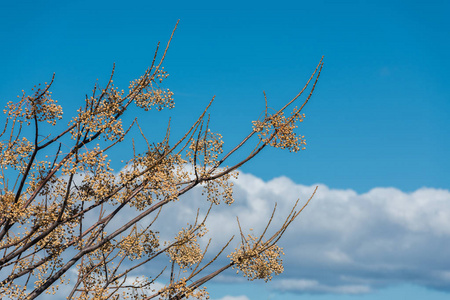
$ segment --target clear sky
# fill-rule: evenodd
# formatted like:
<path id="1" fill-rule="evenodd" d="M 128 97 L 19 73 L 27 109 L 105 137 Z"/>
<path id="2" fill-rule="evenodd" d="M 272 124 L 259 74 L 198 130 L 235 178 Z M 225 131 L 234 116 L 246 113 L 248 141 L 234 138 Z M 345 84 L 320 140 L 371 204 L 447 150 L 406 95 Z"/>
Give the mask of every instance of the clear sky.
<path id="1" fill-rule="evenodd" d="M 170 76 L 165 85 L 175 93 L 175 110 L 147 116 L 141 120 L 149 132 L 160 132 L 171 115 L 175 134 L 193 120 L 215 94 L 216 100 L 212 108 L 212 128 L 222 134 L 227 145 L 231 145 L 246 135 L 251 120 L 257 119 L 264 108 L 263 90 L 267 93 L 270 107 L 279 108 L 300 90 L 323 55 L 325 64 L 317 89 L 305 111 L 306 117 L 300 129 L 307 139 L 307 150 L 295 155 L 271 149 L 242 168 L 246 182 L 261 182 L 261 191 L 274 186 L 301 190 L 318 183 L 323 187 L 310 213 L 311 223 L 322 221 L 334 224 L 333 228 L 300 221 L 299 226 L 312 226 L 316 238 L 301 230 L 305 243 L 288 242 L 285 247 L 287 256 L 290 248 L 296 254 L 285 258 L 296 268 L 304 268 L 305 272 L 287 271 L 283 278 L 269 285 L 232 283 L 224 279 L 211 284 L 212 298 L 233 300 L 264 299 L 358 300 L 381 299 L 447 299 L 450 295 L 450 256 L 441 250 L 450 247 L 450 192 L 450 57 L 450 1 L 183 1 L 17 1 L 0 1 L 0 105 L 36 84 L 49 80 L 56 73 L 53 94 L 68 114 L 83 103 L 84 95 L 90 92 L 96 79 L 105 83 L 115 62 L 116 66 L 115 84 L 126 89 L 129 80 L 137 78 L 151 62 L 156 43 L 167 41 L 176 22 L 180 21 L 164 65 Z M 330 256 L 330 263 L 316 262 L 314 252 L 323 245 L 335 245 L 322 254 Z M 335 233 L 347 239 L 333 240 L 331 232 L 345 223 L 363 230 L 344 229 Z M 251 200 L 252 192 L 239 185 L 243 199 Z M 349 212 L 348 202 L 359 210 Z M 260 196 L 267 202 L 277 199 Z"/>

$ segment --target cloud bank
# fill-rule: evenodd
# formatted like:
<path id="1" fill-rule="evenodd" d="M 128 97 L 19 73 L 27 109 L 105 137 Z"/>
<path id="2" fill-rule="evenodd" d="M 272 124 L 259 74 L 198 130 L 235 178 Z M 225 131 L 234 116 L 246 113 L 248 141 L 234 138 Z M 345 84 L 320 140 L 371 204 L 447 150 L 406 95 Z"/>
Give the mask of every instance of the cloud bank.
<path id="1" fill-rule="evenodd" d="M 408 194 L 395 188 L 375 188 L 364 194 L 359 194 L 350 189 L 346 190 L 331 189 L 320 183 L 317 193 L 305 211 L 301 214 L 279 243 L 286 250 L 284 259 L 285 273 L 276 278 L 269 284 L 270 288 L 280 291 L 307 293 L 325 293 L 358 294 L 370 292 L 377 288 L 406 283 L 415 284 L 436 289 L 450 291 L 450 257 L 448 253 L 450 246 L 450 191 L 430 188 L 422 188 Z M 231 234 L 237 233 L 236 215 L 245 229 L 253 228 L 256 234 L 262 230 L 270 217 L 275 202 L 277 202 L 276 218 L 271 226 L 274 231 L 282 222 L 297 198 L 305 202 L 316 187 L 297 184 L 288 178 L 282 177 L 266 182 L 250 174 L 241 174 L 235 182 L 235 202 L 232 206 L 222 205 L 214 207 L 207 222 L 213 242 L 217 245 L 223 245 Z M 167 228 L 175 228 L 187 220 L 191 221 L 198 205 L 205 202 L 199 189 L 186 196 L 170 209 L 171 218 L 162 221 Z M 217 280 L 224 282 L 233 282 L 229 275 L 219 276 Z"/>
<path id="2" fill-rule="evenodd" d="M 320 183 L 318 190 L 308 206 L 287 231 L 279 243 L 286 254 L 284 258 L 285 272 L 268 283 L 267 287 L 277 292 L 349 294 L 363 294 L 384 287 L 407 283 L 450 292 L 450 190 L 422 188 L 408 194 L 395 188 L 375 188 L 366 193 L 360 194 L 352 190 L 332 189 Z M 216 254 L 234 233 L 238 237 L 237 215 L 245 232 L 252 228 L 255 234 L 261 233 L 271 214 L 276 201 L 277 209 L 271 228 L 272 232 L 278 229 L 299 197 L 301 205 L 307 201 L 315 187 L 298 184 L 286 177 L 279 177 L 267 182 L 251 174 L 241 173 L 234 183 L 235 203 L 230 206 L 223 204 L 214 206 L 207 221 L 208 234 L 213 240 L 208 252 L 212 255 Z M 154 229 L 161 230 L 162 240 L 171 240 L 180 228 L 193 223 L 198 207 L 201 207 L 200 218 L 205 214 L 209 204 L 201 194 L 202 188 L 195 188 L 178 201 L 167 205 L 154 225 Z M 230 284 L 246 280 L 233 272 L 221 274 L 213 280 Z M 131 211 L 114 222 L 111 227 L 116 227 L 134 216 L 136 212 Z M 229 261 L 224 255 L 218 262 L 224 264 Z M 244 300 L 244 296 L 230 298 Z"/>
<path id="3" fill-rule="evenodd" d="M 243 295 L 239 296 L 230 296 L 228 295 L 223 297 L 219 299 L 216 300 L 251 300 L 248 297 Z"/>

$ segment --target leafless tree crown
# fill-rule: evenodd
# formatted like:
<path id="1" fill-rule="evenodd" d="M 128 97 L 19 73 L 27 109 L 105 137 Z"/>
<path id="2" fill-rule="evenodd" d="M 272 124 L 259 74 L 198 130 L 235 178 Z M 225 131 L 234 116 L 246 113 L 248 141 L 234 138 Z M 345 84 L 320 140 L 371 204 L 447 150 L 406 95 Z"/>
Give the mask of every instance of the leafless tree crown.
<path id="1" fill-rule="evenodd" d="M 232 177 L 238 177 L 237 169 L 269 146 L 296 152 L 305 148 L 305 139 L 294 131 L 304 117 L 302 110 L 312 95 L 323 65 L 322 59 L 302 90 L 279 110 L 269 109 L 267 102 L 262 118 L 253 122 L 247 136 L 227 153 L 223 151 L 222 135 L 210 131 L 208 110 L 213 100 L 179 140 L 170 141 L 170 123 L 163 139 L 157 143 L 149 140 L 136 119 L 126 126 L 121 119 L 132 104 L 146 111 L 174 108 L 173 94 L 170 90 L 161 88 L 161 84 L 168 75 L 162 66 L 173 34 L 160 58 L 156 49 L 152 64 L 140 78 L 131 82 L 127 91 L 119 91 L 113 84 L 114 67 L 106 88 L 96 86 L 64 129 L 59 132 L 47 129 L 62 119 L 63 108 L 53 99 L 50 91 L 53 81 L 34 88 L 32 95 L 23 94 L 16 102 L 9 102 L 4 111 L 6 118 L 0 141 L 0 298 L 33 299 L 44 293 L 54 293 L 60 285 L 67 285 L 71 289 L 66 296 L 70 299 L 180 299 L 188 297 L 209 298 L 204 283 L 230 267 L 250 279 L 270 280 L 272 276 L 283 272 L 281 257 L 283 253 L 277 242 L 311 198 L 301 208 L 296 201 L 281 227 L 273 234 L 267 235 L 275 210 L 261 235 L 245 234 L 238 221 L 240 231 L 239 246 L 227 253 L 228 263 L 211 270 L 233 238 L 232 236 L 219 252 L 205 259 L 211 240 L 202 248 L 199 242 L 207 231 L 206 222 L 210 210 L 202 217 L 193 215 L 194 223 L 180 229 L 171 241 L 161 241 L 155 222 L 167 203 L 190 200 L 179 197 L 196 187 L 200 187 L 211 208 L 221 203 L 233 204 Z M 122 171 L 116 172 L 111 168 L 107 153 L 124 141 L 131 129 L 139 132 L 148 149 L 142 153 L 136 153 L 134 146 L 132 159 L 123 163 Z M 132 282 L 128 279 L 130 274 L 166 256 L 166 266 Z M 127 221 L 117 224 L 121 215 L 131 210 L 135 212 Z M 68 283 L 65 275 L 70 269 L 77 274 L 76 280 Z M 306 90 L 310 86 L 302 105 L 295 107 L 295 102 Z M 253 144 L 252 151 L 245 153 L 243 145 Z M 240 158 L 237 163 L 227 164 L 231 156 Z M 154 285 L 158 278 L 165 286 Z M 115 223 L 110 232 L 105 229 Z"/>

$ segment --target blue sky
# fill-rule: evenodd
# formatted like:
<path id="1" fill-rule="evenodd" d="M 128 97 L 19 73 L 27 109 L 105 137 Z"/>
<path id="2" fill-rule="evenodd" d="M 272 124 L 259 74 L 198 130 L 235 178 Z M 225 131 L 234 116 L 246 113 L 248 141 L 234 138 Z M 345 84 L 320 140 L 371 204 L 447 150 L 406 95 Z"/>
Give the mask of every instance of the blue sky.
<path id="1" fill-rule="evenodd" d="M 105 83 L 114 62 L 116 66 L 115 84 L 126 89 L 129 80 L 138 77 L 150 63 L 157 41 L 166 42 L 176 22 L 180 21 L 164 65 L 170 76 L 165 85 L 175 93 L 176 106 L 174 110 L 151 115 L 141 120 L 150 132 L 160 132 L 171 115 L 175 135 L 193 120 L 215 94 L 216 99 L 211 112 L 212 128 L 223 134 L 226 145 L 232 145 L 245 135 L 252 119 L 257 119 L 264 107 L 263 90 L 267 93 L 270 107 L 278 108 L 299 91 L 323 55 L 325 64 L 317 89 L 305 110 L 306 118 L 300 129 L 307 139 L 307 150 L 295 155 L 270 149 L 242 168 L 243 172 L 261 179 L 268 184 L 281 176 L 296 186 L 309 186 L 319 183 L 328 191 L 354 191 L 358 196 L 349 193 L 348 199 L 371 199 L 390 194 L 374 188 L 393 188 L 399 199 L 417 199 L 415 192 L 426 187 L 430 193 L 422 197 L 436 210 L 450 211 L 447 194 L 436 200 L 429 195 L 450 190 L 450 160 L 447 155 L 450 144 L 450 38 L 449 1 L 263 1 L 174 1 L 168 2 L 128 1 L 2 1 L 0 5 L 0 67 L 0 103 L 5 103 L 36 84 L 48 80 L 56 73 L 53 95 L 63 106 L 67 114 L 78 107 L 97 79 Z M 437 287 L 407 271 L 404 275 L 376 284 L 370 276 L 357 275 L 370 282 L 370 292 L 355 295 L 337 294 L 336 290 L 291 290 L 287 292 L 257 284 L 227 284 L 218 281 L 212 285 L 213 298 L 225 297 L 233 286 L 235 296 L 276 299 L 445 299 L 450 291 L 450 282 L 442 281 L 442 286 Z M 431 250 L 450 246 L 448 234 L 440 232 L 432 221 L 436 219 L 431 210 L 428 222 L 418 229 L 409 225 L 411 220 L 395 219 L 412 238 L 427 232 L 436 238 L 428 242 L 437 248 L 422 248 L 415 254 L 426 267 Z M 338 284 L 324 279 L 346 273 L 340 269 L 317 265 L 319 270 L 314 278 L 321 286 Z M 307 275 L 286 271 L 288 279 L 308 280 Z M 450 259 L 442 253 L 442 263 L 449 271 Z M 392 212 L 388 209 L 379 215 L 393 217 Z M 305 270 L 315 270 L 313 264 Z M 300 261 L 302 253 L 295 253 Z M 316 205 L 317 212 L 324 208 Z M 372 221 L 383 222 L 381 217 Z"/>

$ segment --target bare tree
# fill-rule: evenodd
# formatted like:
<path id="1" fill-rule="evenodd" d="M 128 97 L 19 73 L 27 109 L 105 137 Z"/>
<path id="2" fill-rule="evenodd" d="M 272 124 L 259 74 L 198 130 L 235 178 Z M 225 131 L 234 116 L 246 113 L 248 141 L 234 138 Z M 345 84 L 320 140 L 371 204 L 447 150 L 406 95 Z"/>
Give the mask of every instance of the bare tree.
<path id="1" fill-rule="evenodd" d="M 86 96 L 85 102 L 61 133 L 52 129 L 62 117 L 62 108 L 51 96 L 50 88 L 53 82 L 35 88 L 31 97 L 23 93 L 17 102 L 9 102 L 5 108 L 6 120 L 1 134 L 0 151 L 0 248 L 2 252 L 0 260 L 0 296 L 16 299 L 34 299 L 44 292 L 53 293 L 60 284 L 67 284 L 66 274 L 70 269 L 76 272 L 78 278 L 70 283 L 71 292 L 66 295 L 70 299 L 117 299 L 122 298 L 151 299 L 157 297 L 164 299 L 180 299 L 188 297 L 207 298 L 205 283 L 228 268 L 235 268 L 250 280 L 259 279 L 269 280 L 283 271 L 278 240 L 311 199 L 300 208 L 297 201 L 283 223 L 274 234 L 267 235 L 275 210 L 261 235 L 245 234 L 240 227 L 240 245 L 228 253 L 229 262 L 212 270 L 232 239 L 208 260 L 205 256 L 211 241 L 202 249 L 198 241 L 207 233 L 206 222 L 210 210 L 203 217 L 193 216 L 196 222 L 180 230 L 171 242 L 161 242 L 154 222 L 168 203 L 188 200 L 179 198 L 196 187 L 202 188 L 210 209 L 222 202 L 233 204 L 231 177 L 237 176 L 237 169 L 269 146 L 296 152 L 305 147 L 304 137 L 293 132 L 304 117 L 302 110 L 312 95 L 323 65 L 322 59 L 302 90 L 279 110 L 271 112 L 267 104 L 263 116 L 255 121 L 244 139 L 227 153 L 223 152 L 221 135 L 210 130 L 208 112 L 211 102 L 182 137 L 174 142 L 170 141 L 170 122 L 164 138 L 156 144 L 147 139 L 136 118 L 125 127 L 121 119 L 132 104 L 144 110 L 173 108 L 172 91 L 159 87 L 168 75 L 162 66 L 173 33 L 163 53 L 158 59 L 158 45 L 151 65 L 140 78 L 131 82 L 127 92 L 119 91 L 113 84 L 114 67 L 106 87 L 101 88 L 96 84 L 91 96 Z M 131 130 L 138 130 L 148 148 L 142 153 L 136 153 L 134 145 L 132 157 L 118 173 L 111 168 L 107 153 L 123 142 Z M 149 277 L 132 283 L 127 280 L 129 274 L 164 257 L 167 264 Z M 131 210 L 135 211 L 130 220 L 117 224 L 118 217 Z M 309 86 L 306 98 L 300 106 L 292 107 Z M 158 279 L 167 281 L 164 287 L 155 288 L 154 282 Z M 227 166 L 230 156 L 240 157 L 237 163 Z M 243 154 L 243 146 L 253 143 L 253 150 Z"/>

